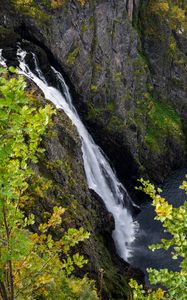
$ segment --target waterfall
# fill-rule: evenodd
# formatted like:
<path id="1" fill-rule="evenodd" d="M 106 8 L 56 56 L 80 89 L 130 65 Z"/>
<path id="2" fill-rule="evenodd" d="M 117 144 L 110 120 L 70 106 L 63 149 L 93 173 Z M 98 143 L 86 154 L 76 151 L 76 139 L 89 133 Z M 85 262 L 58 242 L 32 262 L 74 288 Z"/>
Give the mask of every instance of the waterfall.
<path id="1" fill-rule="evenodd" d="M 6 68 L 7 67 L 6 62 L 6 61 L 3 56 L 2 53 L 2 51 L 4 50 L 0 49 L 0 65 Z"/>
<path id="2" fill-rule="evenodd" d="M 17 52 L 17 55 L 19 63 L 19 73 L 24 75 L 30 79 L 43 91 L 45 98 L 53 102 L 56 107 L 63 110 L 71 120 L 76 127 L 82 143 L 82 150 L 85 172 L 89 188 L 94 190 L 103 200 L 108 211 L 112 213 L 115 221 L 115 229 L 112 234 L 118 254 L 126 261 L 130 258 L 132 251 L 131 245 L 135 238 L 135 234 L 137 230 L 137 224 L 134 222 L 128 207 L 131 200 L 124 186 L 118 180 L 102 150 L 95 143 L 80 119 L 76 110 L 73 105 L 71 96 L 68 88 L 62 76 L 58 71 L 51 67 L 52 71 L 62 88 L 63 94 L 59 90 L 52 86 L 49 86 L 39 66 L 36 56 L 32 52 L 33 60 L 35 67 L 34 74 L 26 63 L 25 60 L 27 53 L 19 48 Z M 6 63 L 1 54 L 0 58 L 2 63 Z"/>

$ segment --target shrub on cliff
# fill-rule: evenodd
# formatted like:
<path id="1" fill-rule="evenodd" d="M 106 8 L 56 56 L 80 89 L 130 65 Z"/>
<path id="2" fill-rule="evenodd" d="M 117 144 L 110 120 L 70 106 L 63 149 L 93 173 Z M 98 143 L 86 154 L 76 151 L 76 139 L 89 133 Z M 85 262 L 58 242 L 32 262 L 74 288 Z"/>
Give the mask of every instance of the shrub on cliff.
<path id="1" fill-rule="evenodd" d="M 32 0 L 10 0 L 10 1 L 14 6 L 15 8 L 21 12 L 34 18 L 38 18 L 41 21 L 46 21 L 50 18 L 49 17 L 47 13 L 42 10 L 46 8 L 51 9 L 58 9 L 64 6 L 67 1 L 63 0 L 43 0 L 39 2 L 40 1 Z M 77 0 L 77 2 L 81 7 L 85 5 L 86 0 Z"/>
<path id="2" fill-rule="evenodd" d="M 169 25 L 169 27 L 173 30 L 182 30 L 186 29 L 186 21 L 185 12 L 187 7 L 184 3 L 184 1 L 166 0 L 151 0 L 148 5 L 150 7 L 148 7 L 151 13 L 158 16 L 161 21 Z"/>
<path id="3" fill-rule="evenodd" d="M 177 208 L 175 208 L 164 199 L 160 194 L 161 190 L 153 186 L 149 181 L 145 181 L 141 178 L 142 187 L 138 188 L 151 197 L 152 201 L 152 204 L 155 208 L 156 215 L 155 219 L 159 220 L 163 225 L 165 231 L 170 232 L 171 238 L 166 239 L 162 239 L 160 244 L 152 245 L 150 247 L 153 251 L 157 249 L 164 249 L 166 250 L 171 249 L 171 254 L 173 259 L 180 259 L 180 270 L 175 272 L 167 269 L 163 269 L 157 270 L 152 268 L 148 269 L 149 277 L 151 284 L 156 285 L 158 284 L 164 288 L 150 289 L 145 291 L 142 285 L 138 285 L 136 281 L 132 280 L 130 281 L 130 285 L 133 289 L 133 299 L 150 300 L 160 300 L 164 299 L 175 300 L 183 300 L 187 299 L 187 227 L 187 201 L 184 202 L 184 204 Z M 182 185 L 180 187 L 182 190 L 183 188 L 187 194 L 187 181 L 183 181 Z"/>
<path id="4" fill-rule="evenodd" d="M 95 300 L 98 299 L 96 291 L 94 286 L 94 282 L 89 280 L 85 275 L 83 278 L 78 278 L 73 275 L 75 267 L 82 268 L 86 262 L 85 258 L 78 253 L 72 254 L 72 248 L 78 243 L 89 237 L 89 233 L 85 232 L 83 228 L 78 229 L 70 228 L 66 231 L 62 227 L 62 216 L 65 210 L 60 206 L 54 206 L 53 211 L 47 219 L 45 223 L 39 224 L 35 223 L 34 216 L 30 214 L 27 208 L 30 199 L 28 191 L 34 177 L 34 167 L 37 163 L 40 155 L 44 150 L 41 146 L 42 138 L 51 122 L 52 116 L 55 112 L 49 104 L 39 108 L 35 107 L 33 100 L 25 91 L 26 84 L 23 78 L 15 74 L 14 77 L 9 78 L 7 70 L 1 68 L 0 87 L 0 189 L 1 193 L 0 200 L 0 295 L 3 300 L 44 299 L 60 299 L 64 300 L 81 299 Z M 43 178 L 39 178 L 41 183 L 36 188 L 41 190 L 41 194 L 50 186 L 50 182 Z M 58 238 L 51 233 L 58 230 L 63 234 Z M 28 230 L 34 227 L 35 233 Z M 13 68 L 9 69 L 14 72 Z"/>

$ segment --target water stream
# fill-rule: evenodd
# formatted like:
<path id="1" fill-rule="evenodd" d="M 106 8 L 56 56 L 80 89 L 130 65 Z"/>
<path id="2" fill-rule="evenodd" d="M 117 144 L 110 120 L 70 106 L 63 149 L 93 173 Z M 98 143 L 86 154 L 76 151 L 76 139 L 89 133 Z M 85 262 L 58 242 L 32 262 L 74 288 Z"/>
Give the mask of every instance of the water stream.
<path id="1" fill-rule="evenodd" d="M 6 61 L 2 54 L 2 51 L 4 50 L 0 49 L 0 64 L 1 66 L 6 68 Z"/>
<path id="2" fill-rule="evenodd" d="M 40 67 L 36 56 L 32 53 L 33 62 L 35 67 L 34 71 L 31 71 L 25 60 L 27 52 L 19 48 L 17 52 L 17 56 L 19 63 L 19 73 L 24 75 L 31 80 L 43 91 L 45 98 L 53 102 L 56 107 L 63 110 L 71 120 L 76 127 L 82 142 L 82 150 L 85 172 L 89 188 L 94 190 L 103 200 L 108 211 L 112 213 L 115 221 L 115 229 L 113 232 L 113 237 L 118 253 L 124 260 L 128 261 L 132 254 L 132 249 L 131 245 L 135 238 L 136 232 L 138 227 L 136 222 L 134 222 L 129 209 L 128 208 L 131 202 L 131 200 L 124 186 L 120 183 L 110 165 L 106 157 L 98 145 L 97 146 L 80 119 L 76 110 L 72 103 L 72 99 L 68 88 L 62 76 L 55 68 L 51 67 L 51 69 L 55 76 L 63 91 L 63 93 L 55 87 L 49 85 Z M 0 64 L 5 66 L 6 62 L 2 56 L 2 50 L 0 53 Z"/>

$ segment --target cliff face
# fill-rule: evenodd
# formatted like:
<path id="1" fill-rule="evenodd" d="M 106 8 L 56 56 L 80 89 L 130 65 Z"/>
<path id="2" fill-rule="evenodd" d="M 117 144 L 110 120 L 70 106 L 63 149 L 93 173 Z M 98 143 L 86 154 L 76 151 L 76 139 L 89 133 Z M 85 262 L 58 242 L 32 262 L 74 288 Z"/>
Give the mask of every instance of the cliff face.
<path id="1" fill-rule="evenodd" d="M 183 16 L 179 16 L 180 8 L 181 7 L 174 6 L 174 1 L 169 11 L 163 12 L 156 9 L 159 2 L 151 0 L 153 1 L 141 1 L 139 10 L 139 14 L 136 18 L 135 23 L 137 28 L 139 28 L 142 45 L 142 49 L 147 60 L 147 62 L 151 76 L 152 88 L 152 96 L 159 102 L 175 111 L 175 116 L 170 114 L 170 120 L 174 120 L 177 114 L 181 121 L 182 125 L 181 139 L 179 138 L 180 142 L 175 142 L 174 136 L 176 132 L 173 126 L 171 126 L 173 133 L 165 131 L 166 135 L 160 140 L 163 156 L 158 162 L 159 162 L 158 172 L 162 173 L 161 169 L 166 168 L 164 175 L 168 173 L 168 165 L 176 167 L 182 162 L 180 160 L 177 164 L 177 156 L 172 154 L 179 152 L 184 157 L 184 152 L 181 152 L 182 131 L 186 141 L 186 135 L 187 121 L 186 117 L 187 105 L 187 92 L 186 88 L 187 84 L 187 78 L 186 73 L 187 67 L 186 48 L 187 42 L 186 17 L 184 21 Z M 169 125 L 170 123 L 169 118 L 165 124 L 162 120 L 162 127 Z M 154 154 L 150 152 L 150 157 L 156 158 Z M 186 4 L 182 4 L 181 8 L 185 9 Z M 163 131 L 158 126 L 157 130 L 161 132 Z M 163 159 L 164 153 L 166 154 L 165 161 Z M 180 23 L 183 19 L 182 26 Z"/>
<path id="2" fill-rule="evenodd" d="M 76 129 L 72 124 L 70 120 L 62 110 L 58 110 L 55 115 L 52 124 L 49 129 L 42 142 L 42 147 L 46 151 L 40 156 L 39 163 L 34 168 L 35 173 L 32 177 L 29 194 L 31 199 L 26 206 L 26 213 L 33 213 L 37 224 L 43 223 L 52 211 L 54 206 L 59 205 L 64 207 L 67 210 L 63 216 L 63 229 L 83 227 L 86 231 L 90 232 L 90 238 L 82 243 L 74 250 L 84 255 L 88 260 L 88 264 L 84 266 L 84 269 L 76 269 L 76 275 L 81 276 L 85 274 L 96 281 L 98 292 L 102 299 L 127 299 L 129 293 L 128 278 L 134 277 L 142 282 L 144 277 L 143 273 L 122 260 L 117 254 L 111 234 L 115 226 L 113 216 L 107 212 L 101 198 L 89 189 L 86 180 L 83 163 L 80 139 Z M 48 75 L 51 83 L 55 80 L 50 72 L 50 64 L 46 54 L 40 47 L 28 42 L 22 43 L 27 50 L 31 50 L 37 54 L 41 65 Z M 6 46 L 3 53 L 6 57 L 8 66 L 16 63 L 14 44 L 12 47 L 12 41 L 9 43 L 12 32 L 8 30 L 3 33 L 1 41 Z M 27 93 L 32 97 L 34 102 L 37 107 L 42 107 L 47 101 L 37 86 L 27 79 Z M 40 181 L 38 175 L 46 179 L 46 191 L 42 192 L 34 188 Z M 31 57 L 28 54 L 28 62 L 32 69 Z M 63 233 L 56 231 L 53 234 L 58 237 Z M 34 225 L 31 229 L 35 231 L 37 227 Z"/>
<path id="3" fill-rule="evenodd" d="M 97 281 L 96 282 L 99 294 L 102 295 L 102 299 L 127 299 L 129 291 L 127 279 L 133 276 L 143 281 L 143 275 L 140 271 L 133 269 L 130 265 L 126 263 L 116 255 L 115 248 L 111 235 L 112 231 L 115 226 L 113 218 L 111 214 L 107 212 L 100 198 L 95 193 L 88 189 L 87 183 L 85 177 L 81 152 L 81 144 L 76 129 L 72 126 L 71 122 L 61 110 L 54 119 L 54 124 L 45 139 L 44 146 L 46 150 L 45 155 L 41 160 L 39 167 L 39 172 L 52 181 L 52 187 L 47 194 L 47 199 L 37 199 L 34 209 L 34 214 L 40 219 L 44 210 L 50 211 L 53 205 L 58 203 L 67 209 L 63 220 L 63 224 L 66 229 L 70 227 L 77 228 L 83 227 L 90 232 L 90 238 L 85 242 L 79 245 L 78 251 L 88 259 L 88 263 L 83 270 L 75 270 L 78 276 L 86 273 L 90 277 Z M 116 288 L 116 280 L 118 283 L 118 288 Z"/>
<path id="4" fill-rule="evenodd" d="M 142 283 L 145 275 L 140 271 L 122 260 L 117 254 L 111 234 L 115 227 L 114 220 L 112 214 L 107 212 L 101 198 L 88 188 L 84 171 L 80 139 L 75 128 L 63 111 L 59 110 L 53 121 L 53 125 L 49 130 L 43 142 L 43 146 L 46 150 L 43 156 L 40 160 L 37 172 L 52 182 L 52 187 L 48 190 L 45 198 L 35 197 L 36 200 L 32 210 L 39 222 L 46 220 L 43 211 L 51 212 L 53 206 L 58 203 L 67 209 L 63 219 L 63 225 L 65 229 L 70 227 L 77 228 L 84 227 L 90 234 L 90 238 L 86 241 L 79 245 L 77 250 L 88 259 L 88 263 L 83 270 L 76 270 L 77 276 L 87 274 L 96 281 L 98 292 L 102 299 L 128 299 L 130 292 L 128 285 L 129 278 L 133 277 Z M 39 98 L 40 92 L 35 86 L 31 85 L 31 89 L 39 100 L 37 105 L 41 105 L 45 101 L 41 95 Z"/>
<path id="5" fill-rule="evenodd" d="M 82 7 L 78 1 L 63 1 L 63 4 L 52 8 L 38 0 L 34 6 L 12 6 L 9 1 L 2 0 L 0 4 L 0 47 L 5 49 L 4 53 L 10 64 L 16 64 L 15 56 L 16 42 L 24 38 L 30 40 L 34 43 L 43 47 L 56 60 L 67 77 L 74 96 L 75 104 L 95 139 L 102 147 L 111 159 L 115 166 L 121 179 L 130 185 L 132 180 L 142 175 L 146 175 L 157 181 L 162 181 L 169 172 L 183 164 L 185 157 L 186 121 L 187 112 L 185 86 L 185 67 L 186 59 L 184 55 L 185 49 L 184 45 L 185 37 L 176 33 L 156 19 L 155 25 L 156 35 L 151 35 L 148 30 L 152 25 L 152 17 L 147 1 L 86 1 Z M 88 189 L 85 178 L 79 139 L 76 131 L 68 119 L 63 113 L 59 112 L 55 118 L 54 124 L 44 142 L 46 151 L 37 171 L 43 174 L 53 182 L 53 188 L 49 192 L 48 199 L 61 202 L 69 208 L 65 221 L 68 226 L 82 226 L 92 233 L 91 239 L 84 244 L 81 251 L 88 256 L 90 261 L 87 270 L 93 277 L 98 279 L 98 288 L 103 290 L 103 296 L 107 299 L 125 299 L 127 292 L 126 275 L 134 272 L 115 255 L 114 247 L 110 235 L 114 225 L 111 215 L 106 212 L 99 198 Z M 39 198 L 34 212 L 40 219 L 44 210 L 50 210 L 53 205 L 52 201 L 43 201 Z M 43 51 L 31 44 L 29 48 L 39 52 L 43 67 L 47 69 L 48 62 Z M 176 47 L 175 56 L 170 57 L 167 50 L 171 48 L 171 39 L 174 39 Z M 43 98 L 38 90 L 32 85 L 31 89 L 37 97 Z M 104 268 L 104 283 L 101 283 L 102 273 Z M 165 37 L 160 39 L 159 32 Z"/>
<path id="6" fill-rule="evenodd" d="M 158 21 L 156 30 L 162 33 L 165 38 L 163 42 L 157 38 L 153 40 L 147 34 L 147 30 L 151 25 L 151 16 L 148 3 L 136 1 L 85 1 L 85 5 L 80 5 L 79 1 L 64 1 L 52 8 L 46 5 L 36 5 L 35 10 L 29 9 L 23 6 L 8 7 L 7 0 L 2 6 L 1 13 L 4 17 L 0 21 L 6 27 L 11 27 L 23 37 L 35 40 L 50 51 L 61 66 L 74 88 L 76 104 L 83 118 L 89 127 L 97 142 L 101 145 L 113 162 L 121 178 L 128 183 L 128 178 L 134 178 L 147 174 L 153 179 L 161 182 L 170 171 L 178 167 L 183 163 L 185 154 L 185 136 L 182 123 L 186 118 L 186 97 L 184 89 L 184 76 L 185 72 L 184 63 L 178 66 L 167 56 L 168 42 L 171 38 L 172 31 Z M 182 52 L 176 36 L 176 52 L 180 56 Z M 132 25 L 131 18 L 137 19 L 135 29 Z"/>
<path id="7" fill-rule="evenodd" d="M 79 245 L 78 251 L 88 259 L 88 263 L 83 270 L 76 270 L 78 276 L 82 274 L 88 273 L 90 277 L 96 280 L 98 291 L 103 299 L 126 299 L 129 292 L 127 282 L 127 278 L 131 275 L 138 276 L 138 272 L 131 269 L 129 265 L 125 263 L 116 255 L 111 233 L 114 228 L 114 221 L 112 215 L 106 211 L 101 199 L 91 191 L 88 188 L 84 172 L 81 150 L 81 143 L 75 127 L 71 123 L 69 119 L 63 111 L 59 111 L 54 119 L 54 123 L 44 140 L 44 147 L 46 151 L 44 155 L 40 160 L 38 172 L 47 178 L 52 181 L 52 187 L 48 190 L 46 198 L 36 198 L 36 202 L 32 210 L 39 220 L 44 217 L 42 212 L 46 211 L 50 212 L 53 206 L 58 203 L 67 209 L 63 219 L 63 224 L 66 229 L 70 227 L 77 228 L 83 227 L 90 232 L 90 238 L 85 242 Z M 116 291 L 116 279 L 119 285 Z M 37 98 L 39 91 L 36 90 Z"/>

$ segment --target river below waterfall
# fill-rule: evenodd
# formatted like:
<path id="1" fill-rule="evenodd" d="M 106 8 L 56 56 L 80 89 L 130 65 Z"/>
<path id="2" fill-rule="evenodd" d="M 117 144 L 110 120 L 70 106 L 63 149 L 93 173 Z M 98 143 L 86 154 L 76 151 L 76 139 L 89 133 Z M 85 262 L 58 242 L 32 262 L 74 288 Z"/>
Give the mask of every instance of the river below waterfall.
<path id="1" fill-rule="evenodd" d="M 167 268 L 171 270 L 177 270 L 178 265 L 177 261 L 171 259 L 170 252 L 161 249 L 159 250 L 152 251 L 148 249 L 148 245 L 158 243 L 162 237 L 168 237 L 164 232 L 163 228 L 160 222 L 154 219 L 155 215 L 154 209 L 150 201 L 147 201 L 141 205 L 141 211 L 137 217 L 137 220 L 139 224 L 139 232 L 137 236 L 133 245 L 133 256 L 130 261 L 133 265 L 139 268 L 146 273 L 146 269 L 150 267 L 159 269 L 163 268 Z M 186 199 L 187 201 L 187 196 L 183 190 L 179 189 L 179 187 L 185 178 L 185 174 L 187 174 L 187 167 L 184 167 L 168 177 L 162 186 L 162 195 L 175 207 L 179 207 Z M 146 281 L 148 282 L 147 278 L 146 274 Z"/>

